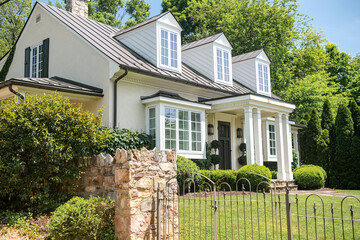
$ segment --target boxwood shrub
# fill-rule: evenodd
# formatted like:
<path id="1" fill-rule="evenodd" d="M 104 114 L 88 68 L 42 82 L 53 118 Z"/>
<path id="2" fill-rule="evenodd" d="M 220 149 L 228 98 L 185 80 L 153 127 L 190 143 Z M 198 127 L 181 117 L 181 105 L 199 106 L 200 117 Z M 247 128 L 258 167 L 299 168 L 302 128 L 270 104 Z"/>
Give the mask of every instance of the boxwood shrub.
<path id="1" fill-rule="evenodd" d="M 309 164 L 303 164 L 305 165 L 300 165 L 302 166 L 298 167 L 293 170 L 294 172 L 299 169 L 306 167 L 313 166 L 311 167 L 315 167 L 321 170 L 324 176 L 324 180 L 326 183 L 327 178 L 327 174 L 325 170 L 320 166 Z"/>
<path id="2" fill-rule="evenodd" d="M 219 186 L 221 187 L 216 189 L 218 190 L 222 190 L 227 191 L 231 190 L 228 188 L 230 187 L 225 184 L 220 184 L 224 182 L 225 182 L 229 184 L 231 188 L 232 191 L 236 190 L 236 185 L 237 171 L 233 170 L 201 170 L 200 173 L 205 176 L 207 177 L 215 183 L 216 183 L 218 188 Z"/>
<path id="3" fill-rule="evenodd" d="M 191 160 L 186 158 L 179 155 L 177 157 L 177 181 L 179 186 L 180 192 L 180 194 L 183 194 L 183 190 L 184 182 L 188 179 L 194 179 L 196 186 L 199 186 L 202 180 L 202 178 L 196 173 L 200 173 L 200 169 L 196 164 L 196 163 Z M 185 188 L 189 183 L 190 185 L 190 182 L 186 182 Z"/>
<path id="4" fill-rule="evenodd" d="M 61 240 L 84 239 L 116 239 L 115 234 L 113 221 L 115 213 L 115 203 L 111 200 L 106 200 L 100 197 L 90 197 L 88 200 L 80 197 L 75 197 L 70 200 L 56 209 L 52 216 L 49 227 L 50 236 L 54 239 Z"/>
<path id="5" fill-rule="evenodd" d="M 264 181 L 270 183 L 270 181 L 265 178 L 271 179 L 272 177 L 271 171 L 267 167 L 258 165 L 257 164 L 253 164 L 251 165 L 246 165 L 239 169 L 237 179 L 244 178 L 248 179 L 251 183 L 252 191 L 255 191 L 259 183 Z M 241 189 L 243 183 L 246 190 L 249 190 L 249 186 L 248 182 L 244 180 L 240 180 L 238 184 L 238 189 Z M 268 184 L 259 184 L 259 191 L 263 189 L 267 189 L 269 188 Z M 266 177 L 266 178 L 256 175 L 257 174 L 259 174 Z"/>
<path id="6" fill-rule="evenodd" d="M 294 177 L 299 188 L 300 189 L 316 189 L 324 187 L 325 181 L 324 174 L 321 169 L 317 166 L 311 165 L 304 165 L 301 167 L 297 168 L 294 172 Z"/>

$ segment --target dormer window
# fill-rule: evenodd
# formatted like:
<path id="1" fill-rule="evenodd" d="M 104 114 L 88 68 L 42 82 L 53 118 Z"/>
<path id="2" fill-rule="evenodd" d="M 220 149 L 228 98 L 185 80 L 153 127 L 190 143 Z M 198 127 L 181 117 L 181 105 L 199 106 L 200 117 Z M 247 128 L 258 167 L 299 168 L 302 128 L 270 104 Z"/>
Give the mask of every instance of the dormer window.
<path id="1" fill-rule="evenodd" d="M 258 66 L 258 81 L 259 91 L 262 92 L 269 93 L 269 70 L 268 65 L 259 63 Z"/>
<path id="2" fill-rule="evenodd" d="M 216 49 L 217 63 L 217 80 L 220 81 L 230 82 L 230 78 L 229 61 L 229 52 L 220 49 Z"/>
<path id="3" fill-rule="evenodd" d="M 178 42 L 177 38 L 178 38 L 177 34 L 163 29 L 161 29 L 161 65 L 166 66 L 164 67 L 178 68 Z"/>

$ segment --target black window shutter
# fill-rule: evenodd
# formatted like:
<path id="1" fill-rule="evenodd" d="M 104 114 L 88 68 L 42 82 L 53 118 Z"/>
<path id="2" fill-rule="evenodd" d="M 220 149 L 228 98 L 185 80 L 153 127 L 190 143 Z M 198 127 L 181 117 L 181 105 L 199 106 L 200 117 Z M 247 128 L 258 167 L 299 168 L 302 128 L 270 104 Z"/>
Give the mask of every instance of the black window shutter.
<path id="1" fill-rule="evenodd" d="M 44 40 L 43 41 L 43 76 L 40 76 L 46 78 L 48 77 L 49 67 L 49 38 L 48 38 Z"/>
<path id="2" fill-rule="evenodd" d="M 31 51 L 30 47 L 29 47 L 25 49 L 25 54 L 24 69 L 25 67 L 24 72 L 24 77 L 30 77 L 30 51 Z"/>

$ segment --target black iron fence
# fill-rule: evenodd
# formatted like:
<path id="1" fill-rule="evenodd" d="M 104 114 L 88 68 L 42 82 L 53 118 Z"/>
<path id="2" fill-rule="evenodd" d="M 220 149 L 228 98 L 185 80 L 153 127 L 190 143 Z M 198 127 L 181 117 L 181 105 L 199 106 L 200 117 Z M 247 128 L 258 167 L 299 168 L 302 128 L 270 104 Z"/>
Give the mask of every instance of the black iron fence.
<path id="1" fill-rule="evenodd" d="M 227 239 L 336 239 L 360 239 L 360 199 L 355 196 L 337 197 L 328 196 L 324 197 L 316 194 L 304 195 L 292 195 L 287 186 L 284 192 L 280 192 L 276 182 L 265 177 L 263 182 L 258 183 L 253 193 L 250 181 L 244 178 L 238 179 L 235 188 L 228 183 L 220 180 L 216 183 L 201 174 L 204 181 L 199 185 L 195 179 L 187 179 L 184 183 L 181 194 L 174 179 L 168 183 L 163 191 L 158 191 L 157 221 L 158 233 L 158 239 L 212 239 L 216 240 Z"/>

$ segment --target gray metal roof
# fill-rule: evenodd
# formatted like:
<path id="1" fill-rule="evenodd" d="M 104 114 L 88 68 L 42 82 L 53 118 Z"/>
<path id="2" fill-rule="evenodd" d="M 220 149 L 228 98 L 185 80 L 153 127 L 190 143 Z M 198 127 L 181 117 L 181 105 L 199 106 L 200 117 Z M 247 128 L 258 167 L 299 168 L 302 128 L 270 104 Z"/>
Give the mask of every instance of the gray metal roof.
<path id="1" fill-rule="evenodd" d="M 162 13 L 152 17 L 144 21 L 127 28 L 122 30 L 118 30 L 118 31 L 114 36 L 114 37 L 131 31 L 140 27 L 144 26 L 153 22 L 159 19 L 169 13 L 171 12 L 169 11 Z"/>
<path id="2" fill-rule="evenodd" d="M 10 85 L 14 85 L 30 87 L 65 92 L 80 94 L 96 96 L 103 96 L 103 91 L 102 89 L 79 83 L 75 81 L 62 78 L 58 77 L 53 77 L 49 78 L 12 78 L 7 80 L 0 83 L 0 89 Z"/>
<path id="3" fill-rule="evenodd" d="M 191 85 L 210 89 L 231 94 L 244 94 L 253 92 L 253 91 L 234 81 L 233 87 L 217 83 L 200 74 L 189 66 L 183 63 L 182 66 L 182 72 L 178 73 L 158 68 L 130 49 L 123 44 L 113 38 L 114 34 L 118 33 L 119 29 L 113 27 L 66 11 L 49 5 L 42 2 L 36 2 L 36 6 L 38 4 L 60 21 L 101 52 L 106 56 L 121 66 L 127 68 L 131 71 L 158 77 Z"/>
<path id="4" fill-rule="evenodd" d="M 195 41 L 194 41 L 190 43 L 186 44 L 182 46 L 182 51 L 185 51 L 189 49 L 204 45 L 210 43 L 214 42 L 217 39 L 222 35 L 223 35 L 223 33 L 219 33 L 214 35 Z"/>
<path id="5" fill-rule="evenodd" d="M 232 61 L 233 63 L 242 61 L 250 59 L 255 58 L 262 52 L 265 50 L 261 49 L 259 50 L 258 50 L 251 52 L 239 55 L 232 57 Z"/>

